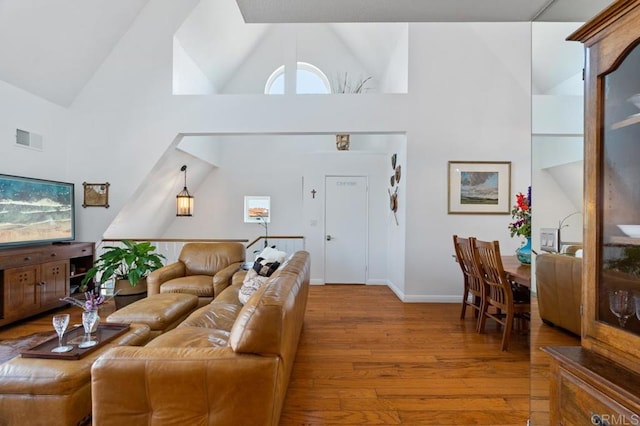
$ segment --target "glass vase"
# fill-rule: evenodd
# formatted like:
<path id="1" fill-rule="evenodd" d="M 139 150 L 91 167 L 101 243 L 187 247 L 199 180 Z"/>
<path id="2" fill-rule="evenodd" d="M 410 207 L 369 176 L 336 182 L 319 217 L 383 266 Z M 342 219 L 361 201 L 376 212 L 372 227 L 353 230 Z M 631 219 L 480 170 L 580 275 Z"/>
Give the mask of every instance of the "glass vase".
<path id="1" fill-rule="evenodd" d="M 524 244 L 516 250 L 516 256 L 520 263 L 528 265 L 531 264 L 531 237 L 526 237 L 526 240 Z"/>

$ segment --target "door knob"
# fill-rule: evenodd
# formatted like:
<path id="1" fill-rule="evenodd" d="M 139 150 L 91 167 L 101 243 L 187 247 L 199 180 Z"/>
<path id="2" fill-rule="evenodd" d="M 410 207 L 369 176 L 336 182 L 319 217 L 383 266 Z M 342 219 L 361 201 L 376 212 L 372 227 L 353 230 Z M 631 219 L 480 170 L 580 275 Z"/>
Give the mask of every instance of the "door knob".
<path id="1" fill-rule="evenodd" d="M 330 241 L 332 240 L 332 236 L 331 235 L 327 235 L 326 237 L 326 241 Z"/>

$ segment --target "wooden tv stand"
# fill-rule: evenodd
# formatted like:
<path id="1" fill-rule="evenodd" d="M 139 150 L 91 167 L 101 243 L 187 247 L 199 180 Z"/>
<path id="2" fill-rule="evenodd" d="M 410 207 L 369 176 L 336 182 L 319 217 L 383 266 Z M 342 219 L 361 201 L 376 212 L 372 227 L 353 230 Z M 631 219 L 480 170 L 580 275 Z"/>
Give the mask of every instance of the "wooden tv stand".
<path id="1" fill-rule="evenodd" d="M 93 265 L 94 255 L 94 243 L 74 242 L 71 243 L 38 245 L 8 248 L 0 250 L 0 327 L 22 319 L 66 304 L 59 299 L 77 292 L 82 279 L 89 268 Z"/>

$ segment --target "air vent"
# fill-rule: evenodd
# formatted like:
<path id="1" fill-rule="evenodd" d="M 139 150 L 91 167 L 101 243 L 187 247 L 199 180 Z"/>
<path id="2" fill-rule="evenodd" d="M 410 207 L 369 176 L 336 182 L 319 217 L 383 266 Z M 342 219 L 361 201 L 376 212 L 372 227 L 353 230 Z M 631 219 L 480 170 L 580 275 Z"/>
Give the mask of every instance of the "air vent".
<path id="1" fill-rule="evenodd" d="M 37 134 L 26 131 L 20 129 L 16 129 L 16 145 L 21 147 L 25 147 L 42 151 L 43 149 L 43 139 L 42 135 Z"/>

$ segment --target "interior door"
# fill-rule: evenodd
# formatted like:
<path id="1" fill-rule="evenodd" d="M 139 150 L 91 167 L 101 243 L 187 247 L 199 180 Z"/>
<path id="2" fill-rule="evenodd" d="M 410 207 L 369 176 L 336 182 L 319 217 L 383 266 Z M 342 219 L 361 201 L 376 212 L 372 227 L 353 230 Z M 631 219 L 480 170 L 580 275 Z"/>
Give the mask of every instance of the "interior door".
<path id="1" fill-rule="evenodd" d="M 326 176 L 325 181 L 325 283 L 356 284 L 364 284 L 366 280 L 367 269 L 368 225 L 368 197 L 367 178 L 363 176 Z"/>

